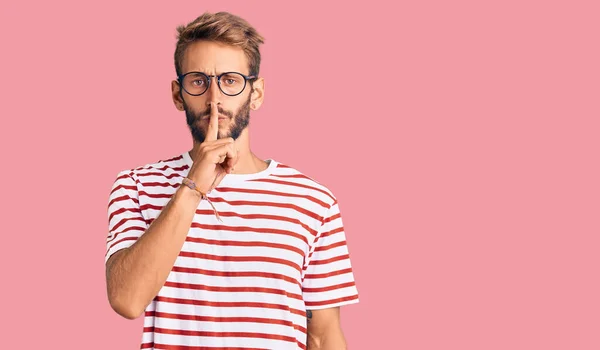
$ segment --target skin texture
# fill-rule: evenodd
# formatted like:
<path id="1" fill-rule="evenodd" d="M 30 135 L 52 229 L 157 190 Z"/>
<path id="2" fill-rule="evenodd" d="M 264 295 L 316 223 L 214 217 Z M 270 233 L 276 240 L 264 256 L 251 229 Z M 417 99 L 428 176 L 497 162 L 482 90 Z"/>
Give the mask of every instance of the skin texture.
<path id="1" fill-rule="evenodd" d="M 265 94 L 264 78 L 257 78 L 251 86 L 249 82 L 242 93 L 236 96 L 228 96 L 222 93 L 214 79 L 204 95 L 192 96 L 181 90 L 177 80 L 171 81 L 171 95 L 176 108 L 184 113 L 194 141 L 190 155 L 193 161 L 188 176 L 204 194 L 216 186 L 228 173 L 247 174 L 259 172 L 267 168 L 268 164 L 255 155 L 250 149 L 249 126 L 250 112 L 259 109 L 263 102 Z M 201 198 L 197 192 L 182 185 L 143 235 L 130 247 L 117 252 L 107 261 L 106 270 L 108 299 L 113 309 L 124 318 L 133 319 L 139 317 L 164 284 L 182 247 L 195 212 Z M 217 75 L 223 72 L 232 71 L 250 75 L 247 59 L 242 49 L 214 42 L 200 41 L 192 44 L 186 50 L 182 64 L 182 72 L 199 71 L 211 75 Z M 308 314 L 307 339 L 308 349 L 342 350 L 347 348 L 341 328 L 339 307 L 319 310 L 313 310 Z"/>
<path id="2" fill-rule="evenodd" d="M 307 315 L 307 350 L 342 350 L 347 348 L 346 342 L 341 328 L 340 315 L 340 307 L 336 307 L 318 310 L 308 310 Z"/>

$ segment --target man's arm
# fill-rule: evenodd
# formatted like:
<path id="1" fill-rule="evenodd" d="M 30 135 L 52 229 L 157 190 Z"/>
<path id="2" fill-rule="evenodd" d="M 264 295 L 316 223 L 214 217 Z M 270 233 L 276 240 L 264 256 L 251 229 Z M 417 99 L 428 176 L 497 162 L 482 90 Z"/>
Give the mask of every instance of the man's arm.
<path id="1" fill-rule="evenodd" d="M 106 262 L 107 293 L 111 307 L 124 318 L 133 319 L 139 317 L 148 305 L 161 289 L 169 275 L 183 245 L 201 198 L 200 194 L 194 190 L 185 186 L 180 186 L 158 216 L 140 237 L 132 245 L 113 254 Z M 187 175 L 199 188 L 204 193 L 217 186 L 226 174 L 229 173 L 238 160 L 233 138 L 218 139 L 218 109 L 214 101 L 211 108 L 209 124 L 205 140 L 194 152 L 194 162 Z M 218 165 L 224 172 L 218 171 Z"/>
<path id="2" fill-rule="evenodd" d="M 307 310 L 307 350 L 346 350 L 346 342 L 341 328 L 340 315 L 340 306 L 331 308 L 316 310 Z"/>
<path id="3" fill-rule="evenodd" d="M 170 201 L 146 231 L 132 246 L 120 250 L 112 255 L 106 263 L 107 294 L 111 307 L 119 314 L 128 319 L 134 319 L 140 316 L 148 305 L 157 294 L 164 284 L 182 247 L 186 237 L 197 207 L 201 199 L 199 195 L 183 185 L 175 193 Z"/>

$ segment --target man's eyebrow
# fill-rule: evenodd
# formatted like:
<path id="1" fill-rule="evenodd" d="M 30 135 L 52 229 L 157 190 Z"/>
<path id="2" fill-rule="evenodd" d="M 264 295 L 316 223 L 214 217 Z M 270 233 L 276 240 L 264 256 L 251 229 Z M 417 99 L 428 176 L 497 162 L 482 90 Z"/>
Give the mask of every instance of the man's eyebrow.
<path id="1" fill-rule="evenodd" d="M 192 72 L 200 72 L 209 75 L 205 70 L 199 69 L 193 69 L 189 71 Z M 236 70 L 227 70 L 225 71 L 218 71 L 214 74 L 217 75 L 219 75 L 225 72 L 231 72 Z"/>
<path id="2" fill-rule="evenodd" d="M 216 76 L 220 75 L 224 73 L 235 72 L 240 72 L 240 71 L 233 69 L 228 69 L 230 70 L 219 71 L 215 73 Z M 199 72 L 203 73 L 207 75 L 211 75 L 206 72 L 207 71 L 196 69 L 194 69 L 189 71 L 190 72 Z M 243 74 L 245 73 L 240 73 Z"/>

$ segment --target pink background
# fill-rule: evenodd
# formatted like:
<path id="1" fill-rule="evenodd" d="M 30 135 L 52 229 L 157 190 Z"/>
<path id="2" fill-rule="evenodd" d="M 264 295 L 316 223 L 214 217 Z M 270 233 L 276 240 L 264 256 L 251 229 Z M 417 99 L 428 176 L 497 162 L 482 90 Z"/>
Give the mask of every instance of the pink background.
<path id="1" fill-rule="evenodd" d="M 176 27 L 207 11 L 228 10 L 245 18 L 266 37 L 261 73 L 267 81 L 264 107 L 252 115 L 252 150 L 263 158 L 272 158 L 294 167 L 328 186 L 339 199 L 361 302 L 342 309 L 343 327 L 351 349 L 600 349 L 599 208 L 600 27 L 598 1 L 561 1 L 409 1 L 395 6 L 374 2 L 339 3 L 189 2 L 152 5 L 147 2 L 12 2 L 0 8 L 2 101 L 0 105 L 2 152 L 2 349 L 137 349 L 141 339 L 142 318 L 129 322 L 112 311 L 106 299 L 104 265 L 108 194 L 118 171 L 170 157 L 192 147 L 184 116 L 174 108 L 170 96 Z"/>

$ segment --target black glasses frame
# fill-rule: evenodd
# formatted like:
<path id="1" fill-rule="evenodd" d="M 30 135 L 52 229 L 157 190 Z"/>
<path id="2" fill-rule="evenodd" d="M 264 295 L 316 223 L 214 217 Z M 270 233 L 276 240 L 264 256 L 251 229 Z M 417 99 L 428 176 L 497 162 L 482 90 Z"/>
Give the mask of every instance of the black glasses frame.
<path id="1" fill-rule="evenodd" d="M 248 81 L 256 79 L 257 77 L 253 75 L 251 76 L 247 76 L 241 73 L 237 72 L 225 72 L 218 75 L 209 75 L 205 73 L 196 71 L 192 71 L 178 76 L 178 82 L 182 89 L 188 94 L 192 96 L 198 96 L 202 95 L 210 89 L 211 83 L 213 77 L 217 78 L 218 87 L 221 92 L 228 96 L 236 96 L 240 94 L 244 91 Z M 221 86 L 221 77 L 227 74 L 232 74 L 230 73 L 240 74 L 244 79 L 244 85 L 240 92 L 236 94 L 229 94 L 224 91 Z M 186 90 L 183 81 L 185 77 L 190 74 L 198 74 L 202 75 L 206 77 L 208 82 L 206 89 L 202 93 L 198 94 L 193 94 Z"/>

